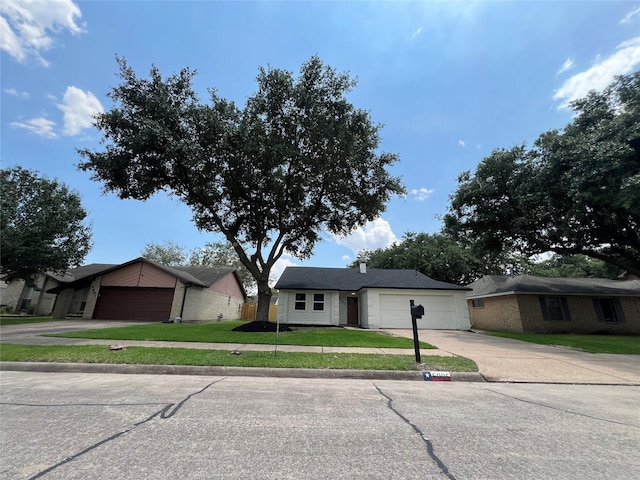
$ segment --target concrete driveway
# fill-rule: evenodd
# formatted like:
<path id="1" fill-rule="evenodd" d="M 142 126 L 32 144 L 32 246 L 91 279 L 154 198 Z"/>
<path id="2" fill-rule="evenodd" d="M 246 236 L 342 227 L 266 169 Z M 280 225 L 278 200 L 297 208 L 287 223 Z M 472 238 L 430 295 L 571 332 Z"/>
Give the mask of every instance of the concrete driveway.
<path id="1" fill-rule="evenodd" d="M 582 352 L 566 347 L 541 345 L 466 331 L 440 330 L 420 330 L 419 339 L 435 346 L 440 350 L 471 359 L 477 363 L 480 372 L 488 381 L 501 382 L 518 382 L 640 385 L 640 355 L 598 354 Z M 412 338 L 412 330 L 389 329 L 387 333 Z"/>

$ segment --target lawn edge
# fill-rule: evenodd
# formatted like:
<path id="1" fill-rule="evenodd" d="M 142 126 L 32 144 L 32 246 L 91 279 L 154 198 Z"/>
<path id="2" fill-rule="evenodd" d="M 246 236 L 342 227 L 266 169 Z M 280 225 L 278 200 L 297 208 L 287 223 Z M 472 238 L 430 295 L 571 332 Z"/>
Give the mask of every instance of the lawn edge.
<path id="1" fill-rule="evenodd" d="M 0 362 L 0 371 L 22 371 L 76 373 L 140 374 L 163 375 L 233 376 L 296 378 L 349 379 L 402 380 L 424 381 L 423 371 L 373 370 L 331 369 L 284 368 L 211 366 L 161 365 L 117 364 L 66 363 L 48 362 Z M 486 381 L 483 376 L 477 372 L 451 372 L 451 381 L 480 382 Z"/>

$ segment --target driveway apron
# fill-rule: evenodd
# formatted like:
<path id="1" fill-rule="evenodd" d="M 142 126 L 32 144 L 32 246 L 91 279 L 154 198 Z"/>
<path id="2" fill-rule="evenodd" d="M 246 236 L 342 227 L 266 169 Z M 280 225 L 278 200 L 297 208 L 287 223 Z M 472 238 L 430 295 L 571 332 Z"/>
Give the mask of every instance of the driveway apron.
<path id="1" fill-rule="evenodd" d="M 605 384 L 640 385 L 640 355 L 602 354 L 587 353 L 566 347 L 542 345 L 467 331 L 439 330 L 420 330 L 419 339 L 435 346 L 440 350 L 468 358 L 476 362 L 480 372 L 488 381 L 506 382 Z M 412 330 L 389 329 L 384 331 L 390 334 L 412 338 Z"/>

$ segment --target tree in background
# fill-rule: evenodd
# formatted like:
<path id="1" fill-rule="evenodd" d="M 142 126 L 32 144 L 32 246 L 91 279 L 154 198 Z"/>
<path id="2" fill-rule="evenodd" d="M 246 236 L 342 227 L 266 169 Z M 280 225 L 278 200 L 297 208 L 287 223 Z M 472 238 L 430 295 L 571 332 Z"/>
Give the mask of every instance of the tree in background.
<path id="1" fill-rule="evenodd" d="M 251 292 L 255 292 L 255 281 L 253 277 L 246 267 L 241 263 L 235 250 L 229 242 L 208 242 L 201 248 L 196 248 L 192 250 L 189 262 L 189 264 L 195 266 L 218 267 L 229 267 L 235 269 L 246 291 Z"/>
<path id="2" fill-rule="evenodd" d="M 222 233 L 256 282 L 258 290 L 257 321 L 267 322 L 271 292 L 269 278 L 273 265 L 286 252 L 300 259 L 309 258 L 323 231 L 344 235 L 357 226 L 376 218 L 384 208 L 391 195 L 405 193 L 400 181 L 386 170 L 399 159 L 395 154 L 378 153 L 380 125 L 374 124 L 366 111 L 355 108 L 345 97 L 357 83 L 346 73 L 339 73 L 314 56 L 303 65 L 297 78 L 290 72 L 272 68 L 261 68 L 257 77 L 258 91 L 249 97 L 243 109 L 210 90 L 210 104 L 202 104 L 190 84 L 196 72 L 186 69 L 165 79 L 154 66 L 148 79 L 139 79 L 123 58 L 118 60 L 122 83 L 109 93 L 118 106 L 96 116 L 96 125 L 108 143 L 104 151 L 80 150 L 80 169 L 92 172 L 92 179 L 103 182 L 105 190 L 115 192 L 122 198 L 145 200 L 158 191 L 165 191 L 176 196 L 192 208 L 196 225 L 202 230 Z"/>
<path id="3" fill-rule="evenodd" d="M 527 268 L 527 273 L 533 275 L 549 277 L 581 277 L 602 278 L 617 279 L 625 272 L 616 267 L 601 260 L 595 259 L 582 255 L 565 256 L 555 255 L 551 258 L 541 262 L 533 263 Z"/>
<path id="4" fill-rule="evenodd" d="M 158 244 L 152 242 L 147 244 L 141 254 L 145 258 L 160 264 L 170 266 L 184 266 L 188 264 L 188 256 L 185 247 L 176 244 L 171 241 L 166 241 L 162 244 Z"/>
<path id="5" fill-rule="evenodd" d="M 193 266 L 208 267 L 231 268 L 235 269 L 246 291 L 253 291 L 255 287 L 255 281 L 244 265 L 239 260 L 234 248 L 227 242 L 208 242 L 203 247 L 195 248 L 189 253 L 186 247 L 178 245 L 171 241 L 166 241 L 162 244 L 152 242 L 147 244 L 141 255 L 147 259 L 168 266 Z"/>
<path id="6" fill-rule="evenodd" d="M 91 226 L 84 224 L 87 214 L 82 206 L 80 195 L 72 190 L 65 184 L 39 176 L 37 172 L 24 169 L 19 167 L 0 170 L 0 240 L 1 244 L 0 257 L 2 275 L 8 278 L 19 278 L 31 283 L 38 272 L 54 272 L 59 273 L 81 264 L 91 248 Z"/>
<path id="7" fill-rule="evenodd" d="M 445 232 L 477 249 L 482 254 L 513 252 L 527 256 L 550 251 L 563 256 L 580 254 L 603 261 L 640 276 L 640 71 L 620 78 L 601 93 L 591 92 L 586 98 L 570 104 L 576 113 L 575 119 L 562 130 L 542 133 L 531 150 L 521 146 L 495 151 L 481 162 L 473 175 L 466 171 L 459 178 L 457 191 L 452 195 L 448 214 L 444 217 Z"/>
<path id="8" fill-rule="evenodd" d="M 465 246 L 453 238 L 442 233 L 433 234 L 408 232 L 403 235 L 401 241 L 387 248 L 368 252 L 367 265 L 372 268 L 403 269 L 414 269 L 436 280 L 462 285 L 469 284 L 484 274 L 503 274 L 522 273 L 525 268 L 522 259 L 503 254 L 499 256 L 476 256 L 472 248 Z M 350 265 L 355 268 L 360 261 L 357 260 Z"/>

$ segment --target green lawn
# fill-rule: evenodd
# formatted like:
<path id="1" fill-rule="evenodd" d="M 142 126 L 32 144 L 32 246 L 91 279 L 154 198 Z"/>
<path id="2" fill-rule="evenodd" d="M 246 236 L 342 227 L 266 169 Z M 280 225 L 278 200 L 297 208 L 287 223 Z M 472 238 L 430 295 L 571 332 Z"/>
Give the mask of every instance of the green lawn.
<path id="1" fill-rule="evenodd" d="M 276 340 L 275 333 L 263 332 L 233 332 L 233 328 L 243 323 L 239 321 L 225 321 L 225 322 L 202 324 L 154 324 L 79 331 L 53 335 L 58 337 L 100 339 L 166 341 L 219 343 L 260 344 L 274 344 Z M 391 348 L 413 348 L 413 340 L 407 338 L 395 337 L 381 333 L 372 331 L 325 327 L 302 327 L 290 332 L 279 332 L 278 343 L 284 345 Z M 435 347 L 421 341 L 421 348 L 427 349 Z"/>
<path id="2" fill-rule="evenodd" d="M 297 368 L 328 369 L 391 370 L 417 370 L 413 356 L 401 355 L 380 355 L 340 353 L 332 354 L 278 352 L 275 356 L 273 352 L 260 352 L 244 351 L 239 355 L 232 354 L 228 351 L 178 348 L 131 347 L 121 351 L 110 351 L 108 346 L 43 346 L 4 344 L 0 345 L 0 361 L 58 362 L 71 363 L 141 364 L 148 365 L 186 365 Z M 448 357 L 430 356 L 422 359 L 426 362 L 420 369 L 439 371 L 466 372 L 477 372 L 477 365 L 470 360 L 460 357 Z"/>
<path id="3" fill-rule="evenodd" d="M 593 353 L 632 354 L 640 354 L 640 336 L 600 335 L 555 334 L 543 334 L 525 333 L 507 332 L 487 331 L 486 333 L 499 337 L 508 338 L 539 344 L 565 346 L 574 348 Z"/>
<path id="4" fill-rule="evenodd" d="M 21 324 L 34 323 L 49 322 L 62 321 L 59 319 L 55 319 L 51 317 L 34 317 L 2 316 L 0 319 L 0 325 L 10 325 Z"/>

